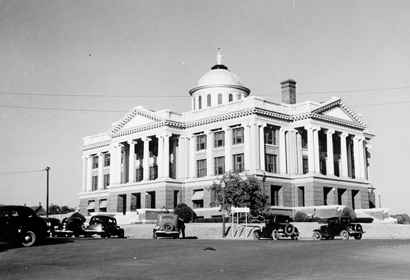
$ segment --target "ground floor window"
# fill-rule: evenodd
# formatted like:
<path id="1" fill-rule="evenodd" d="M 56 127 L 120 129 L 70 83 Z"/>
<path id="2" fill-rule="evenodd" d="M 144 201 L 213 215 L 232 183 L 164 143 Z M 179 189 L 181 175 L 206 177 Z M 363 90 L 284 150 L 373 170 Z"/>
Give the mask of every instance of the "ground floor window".
<path id="1" fill-rule="evenodd" d="M 274 206 L 279 206 L 279 194 L 281 187 L 282 186 L 278 186 L 272 185 L 271 188 L 271 205 Z"/>
<path id="2" fill-rule="evenodd" d="M 300 207 L 304 207 L 305 205 L 305 188 L 303 186 L 299 186 L 297 189 L 298 199 L 298 206 Z"/>
<path id="3" fill-rule="evenodd" d="M 338 205 L 342 205 L 343 203 L 343 197 L 346 190 L 347 189 L 338 189 L 337 192 Z"/>
<path id="4" fill-rule="evenodd" d="M 323 187 L 323 205 L 328 205 L 329 203 L 329 197 L 330 193 L 332 190 L 332 188 L 328 187 Z"/>
<path id="5" fill-rule="evenodd" d="M 131 197 L 131 211 L 136 211 L 136 210 L 141 208 L 141 193 L 133 193 Z"/>
<path id="6" fill-rule="evenodd" d="M 89 200 L 88 203 L 87 209 L 88 213 L 96 212 L 95 211 L 95 209 L 96 205 L 95 200 Z"/>
<path id="7" fill-rule="evenodd" d="M 155 191 L 149 191 L 151 192 L 147 192 L 147 196 L 146 199 L 147 197 L 146 205 L 149 205 L 152 209 L 156 208 L 156 195 Z"/>
<path id="8" fill-rule="evenodd" d="M 102 212 L 107 212 L 107 206 L 108 204 L 107 199 L 101 199 L 99 202 L 99 211 Z"/>
<path id="9" fill-rule="evenodd" d="M 193 208 L 203 208 L 204 206 L 204 190 L 202 189 L 196 189 L 198 190 L 194 190 L 193 193 L 192 198 Z"/>

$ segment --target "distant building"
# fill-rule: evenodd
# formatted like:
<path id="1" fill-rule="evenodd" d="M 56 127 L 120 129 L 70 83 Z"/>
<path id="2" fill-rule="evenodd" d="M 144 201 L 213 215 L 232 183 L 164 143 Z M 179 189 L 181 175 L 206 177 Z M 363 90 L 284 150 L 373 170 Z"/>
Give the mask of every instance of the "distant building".
<path id="1" fill-rule="evenodd" d="M 281 103 L 272 102 L 264 98 L 250 95 L 250 89 L 243 85 L 237 76 L 221 63 L 221 57 L 218 53 L 217 64 L 201 77 L 197 85 L 189 91 L 192 102 L 191 110 L 184 113 L 178 113 L 168 110 L 152 111 L 139 106 L 134 108 L 120 120 L 114 123 L 108 132 L 85 137 L 83 144 L 83 188 L 79 195 L 81 211 L 131 212 L 143 208 L 173 208 L 178 202 L 184 202 L 192 207 L 201 215 L 201 209 L 210 208 L 212 196 L 207 188 L 228 170 L 253 175 L 261 180 L 271 205 L 286 206 L 303 206 L 341 204 L 359 208 L 374 207 L 374 194 L 369 178 L 369 143 L 374 136 L 367 131 L 365 122 L 338 98 L 332 98 L 324 102 L 296 102 L 296 81 L 288 80 L 281 83 Z"/>

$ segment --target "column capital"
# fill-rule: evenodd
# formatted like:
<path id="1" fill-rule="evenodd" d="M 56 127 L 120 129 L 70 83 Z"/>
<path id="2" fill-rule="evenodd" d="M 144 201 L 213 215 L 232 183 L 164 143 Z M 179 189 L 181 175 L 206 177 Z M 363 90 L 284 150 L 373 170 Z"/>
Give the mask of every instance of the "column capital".
<path id="1" fill-rule="evenodd" d="M 342 131 L 341 133 L 340 131 L 340 136 L 344 138 L 348 137 L 349 135 L 350 134 L 344 131 Z"/>
<path id="2" fill-rule="evenodd" d="M 309 124 L 303 127 L 307 130 L 320 130 L 321 128 L 320 126 L 311 124 Z"/>
<path id="3" fill-rule="evenodd" d="M 326 134 L 328 135 L 332 135 L 336 132 L 335 131 L 334 129 L 327 128 L 326 130 Z"/>
<path id="4" fill-rule="evenodd" d="M 146 136 L 147 137 L 143 137 L 142 140 L 144 142 L 150 142 L 152 139 L 150 137 Z"/>
<path id="5" fill-rule="evenodd" d="M 233 128 L 229 126 L 225 126 L 221 129 L 224 131 L 231 131 L 232 129 Z"/>
<path id="6" fill-rule="evenodd" d="M 136 144 L 137 140 L 135 139 L 130 139 L 132 140 L 128 140 L 127 143 L 130 145 Z"/>

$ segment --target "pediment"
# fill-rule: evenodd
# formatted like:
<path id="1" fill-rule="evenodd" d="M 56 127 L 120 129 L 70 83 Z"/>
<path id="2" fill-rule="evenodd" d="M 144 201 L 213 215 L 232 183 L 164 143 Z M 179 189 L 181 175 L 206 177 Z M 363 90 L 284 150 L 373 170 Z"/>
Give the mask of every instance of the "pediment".
<path id="1" fill-rule="evenodd" d="M 336 118 L 345 120 L 350 121 L 355 121 L 352 117 L 347 114 L 344 110 L 339 107 L 334 107 L 336 108 L 332 108 L 329 110 L 321 113 L 324 115 L 330 116 Z"/>
<path id="2" fill-rule="evenodd" d="M 148 110 L 142 107 L 136 107 L 128 113 L 121 119 L 113 124 L 112 129 L 112 133 L 117 133 L 123 130 L 128 130 L 128 129 L 142 126 L 153 123 L 162 121 L 162 118 L 157 115 L 155 111 Z"/>

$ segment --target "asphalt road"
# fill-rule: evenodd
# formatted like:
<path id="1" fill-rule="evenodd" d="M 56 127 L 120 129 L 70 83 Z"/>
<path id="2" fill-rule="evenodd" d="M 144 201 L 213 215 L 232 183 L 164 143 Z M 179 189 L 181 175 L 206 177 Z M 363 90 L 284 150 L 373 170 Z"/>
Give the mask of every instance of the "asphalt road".
<path id="1" fill-rule="evenodd" d="M 112 239 L 100 240 L 77 240 L 69 242 L 63 240 L 31 248 L 8 248 L 0 244 L 0 279 L 130 279 L 230 279 L 340 279 L 410 279 L 410 240 L 354 240 L 344 241 L 340 240 L 328 241 L 246 241 L 224 240 L 130 240 Z"/>

